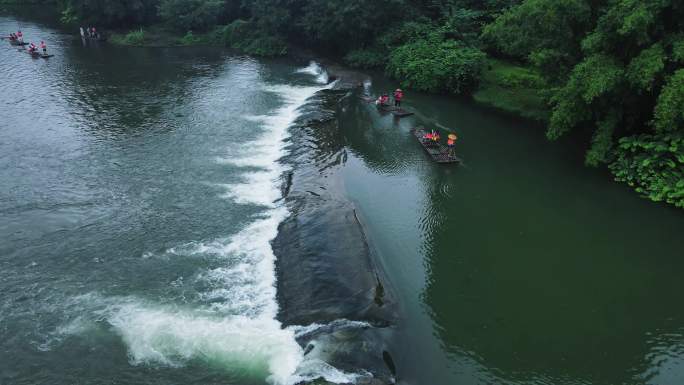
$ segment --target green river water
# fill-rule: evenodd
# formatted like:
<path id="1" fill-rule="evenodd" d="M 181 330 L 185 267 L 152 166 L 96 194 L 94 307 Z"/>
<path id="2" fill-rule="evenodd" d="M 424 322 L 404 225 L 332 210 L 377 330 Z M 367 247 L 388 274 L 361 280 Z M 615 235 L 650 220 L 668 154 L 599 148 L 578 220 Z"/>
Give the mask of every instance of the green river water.
<path id="1" fill-rule="evenodd" d="M 311 112 L 310 98 L 328 87 L 319 65 L 287 60 L 259 60 L 212 48 L 123 48 L 87 43 L 52 26 L 3 15 L 0 31 L 22 30 L 29 39 L 46 41 L 56 57 L 35 60 L 3 41 L 0 119 L 0 384 L 293 384 L 322 376 L 334 383 L 363 381 L 364 368 L 340 367 L 310 357 L 297 342 L 311 325 L 282 325 L 278 320 L 275 261 L 270 245 L 289 210 L 279 203 L 283 172 L 297 172 L 297 166 L 285 163 L 296 118 Z M 336 167 L 339 193 L 355 204 L 376 264 L 383 270 L 386 291 L 396 304 L 397 317 L 385 342 L 393 358 L 398 384 L 682 385 L 684 380 L 684 213 L 640 198 L 625 186 L 613 183 L 605 171 L 584 168 L 578 141 L 546 142 L 541 126 L 452 98 L 408 93 L 404 105 L 417 115 L 398 120 L 357 99 L 358 90 L 351 90 L 337 102 L 335 118 L 339 131 L 331 139 L 344 155 Z M 456 131 L 462 166 L 432 163 L 408 130 L 417 125 Z M 375 74 L 366 88 L 373 96 L 396 87 L 390 80 Z M 318 235 L 344 244 L 344 236 L 327 233 Z M 310 284 L 307 290 L 318 292 L 328 289 Z"/>

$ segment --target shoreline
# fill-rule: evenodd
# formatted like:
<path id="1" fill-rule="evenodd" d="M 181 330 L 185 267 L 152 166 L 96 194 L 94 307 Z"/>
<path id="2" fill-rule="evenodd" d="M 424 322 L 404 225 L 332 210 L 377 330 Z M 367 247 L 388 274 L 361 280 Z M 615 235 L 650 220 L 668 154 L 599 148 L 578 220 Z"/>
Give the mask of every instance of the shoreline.
<path id="1" fill-rule="evenodd" d="M 531 121 L 544 123 L 548 122 L 550 111 L 544 100 L 544 83 L 536 69 L 489 57 L 487 65 L 482 69 L 482 77 L 477 88 L 471 94 L 466 96 L 475 104 L 489 108 L 495 111 Z M 135 29 L 126 31 L 122 30 L 108 32 L 109 42 L 118 46 L 159 48 L 188 47 L 198 46 L 205 47 L 230 48 L 247 55 L 255 54 L 225 44 L 217 34 L 218 30 L 194 34 L 190 31 L 184 35 L 159 25 L 139 29 L 145 32 L 145 37 L 139 41 L 132 42 L 126 41 L 127 34 L 134 33 Z M 312 52 L 288 43 L 286 52 L 282 54 L 267 55 L 254 55 L 259 57 L 274 57 L 283 56 L 293 58 L 310 57 L 319 56 Z M 342 66 L 336 66 L 341 70 Z"/>

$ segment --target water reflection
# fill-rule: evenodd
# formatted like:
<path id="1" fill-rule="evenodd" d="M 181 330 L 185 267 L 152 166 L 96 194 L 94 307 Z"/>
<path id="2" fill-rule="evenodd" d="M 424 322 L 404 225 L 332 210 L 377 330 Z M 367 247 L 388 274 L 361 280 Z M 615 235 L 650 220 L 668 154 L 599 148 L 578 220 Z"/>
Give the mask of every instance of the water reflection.
<path id="1" fill-rule="evenodd" d="M 64 85 L 66 90 L 63 96 L 73 108 L 72 114 L 77 116 L 83 125 L 92 129 L 94 134 L 110 136 L 126 130 L 173 129 L 177 128 L 177 118 L 183 115 L 185 105 L 201 98 L 195 90 L 207 91 L 212 90 L 211 82 L 216 80 L 230 65 L 220 53 L 211 54 L 206 51 L 196 51 L 194 56 L 197 61 L 186 60 L 192 53 L 162 49 L 120 49 L 109 47 L 102 49 L 90 47 L 85 49 L 72 49 L 67 51 L 71 67 Z"/>
<path id="2" fill-rule="evenodd" d="M 398 360 L 400 371 L 418 383 L 595 384 L 681 384 L 684 372 L 681 362 L 683 309 L 679 304 L 684 283 L 677 274 L 684 266 L 681 212 L 642 200 L 623 186 L 611 183 L 605 172 L 582 168 L 582 143 L 571 140 L 553 144 L 546 141 L 539 127 L 452 99 L 411 93 L 405 103 L 420 113 L 398 122 L 383 117 L 360 100 L 351 101 L 341 119 L 351 152 L 364 162 L 363 169 L 352 162 L 355 177 L 347 182 L 371 221 L 371 234 L 378 241 L 409 314 L 405 314 L 405 335 L 411 345 Z M 467 163 L 460 167 L 433 165 L 407 130 L 414 124 L 454 129 L 459 134 L 458 153 Z M 375 79 L 371 91 L 377 93 L 392 86 L 386 79 Z M 423 208 L 414 213 L 406 210 L 406 199 Z M 420 304 L 413 305 L 414 294 L 403 286 L 420 290 Z M 411 238 L 420 244 L 396 246 Z M 426 322 L 419 313 L 424 309 L 430 315 Z M 412 282 L 424 276 L 424 287 Z M 434 334 L 433 342 L 423 328 Z M 405 178 L 418 184 L 402 183 Z"/>
<path id="3" fill-rule="evenodd" d="M 620 384 L 645 383 L 663 373 L 658 367 L 660 352 L 681 352 L 681 327 L 684 320 L 679 295 L 684 289 L 684 282 L 677 276 L 684 261 L 676 256 L 682 245 L 666 224 L 644 216 L 639 237 L 628 237 L 633 225 L 613 215 L 612 222 L 591 223 L 579 212 L 563 211 L 558 217 L 559 208 L 534 208 L 518 195 L 505 195 L 506 191 L 492 189 L 476 191 L 464 184 L 469 182 L 468 173 L 457 174 L 443 168 L 436 168 L 426 175 L 427 204 L 421 222 L 426 241 L 423 248 L 429 273 L 424 298 L 446 351 L 455 357 L 468 356 L 507 383 L 560 384 Z M 674 377 L 684 376 L 681 370 Z M 608 197 L 599 195 L 597 201 Z"/>

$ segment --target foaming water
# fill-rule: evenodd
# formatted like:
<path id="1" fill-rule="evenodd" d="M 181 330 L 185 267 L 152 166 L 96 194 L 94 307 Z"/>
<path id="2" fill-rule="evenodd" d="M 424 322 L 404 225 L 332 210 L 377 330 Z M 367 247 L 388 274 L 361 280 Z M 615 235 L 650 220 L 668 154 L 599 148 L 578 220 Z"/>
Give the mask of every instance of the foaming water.
<path id="1" fill-rule="evenodd" d="M 231 164 L 235 166 L 256 169 L 242 174 L 243 183 L 239 183 L 225 186 L 227 190 L 224 196 L 242 204 L 253 204 L 274 207 L 274 202 L 280 197 L 279 178 L 288 168 L 277 161 L 285 154 L 284 143 L 289 136 L 288 129 L 300 115 L 299 108 L 311 97 L 317 92 L 328 87 L 301 87 L 286 85 L 269 85 L 263 90 L 282 100 L 283 105 L 271 114 L 256 116 L 248 116 L 243 118 L 255 122 L 260 123 L 264 130 L 256 139 L 233 151 L 233 155 L 229 158 L 221 158 L 220 162 Z"/>
<path id="2" fill-rule="evenodd" d="M 316 77 L 316 81 L 321 84 L 327 84 L 329 81 L 329 77 L 327 72 L 319 64 L 312 60 L 309 65 L 303 68 L 296 71 L 298 73 L 303 73 L 312 75 Z"/>
<path id="3" fill-rule="evenodd" d="M 331 382 L 353 382 L 358 375 L 344 373 L 319 358 L 305 359 L 304 351 L 296 341 L 297 328 L 283 328 L 277 317 L 275 258 L 270 242 L 276 237 L 279 224 L 288 216 L 287 209 L 277 202 L 281 198 L 280 177 L 288 168 L 278 161 L 285 155 L 285 142 L 289 136 L 288 130 L 300 114 L 299 109 L 311 96 L 328 86 L 305 87 L 282 85 L 264 85 L 263 91 L 278 99 L 282 104 L 269 114 L 241 118 L 259 125 L 261 129 L 254 139 L 228 150 L 231 156 L 218 159 L 220 164 L 229 164 L 243 170 L 238 177 L 241 182 L 224 185 L 226 192 L 222 197 L 235 203 L 264 207 L 263 211 L 239 232 L 225 239 L 184 244 L 167 250 L 166 254 L 181 256 L 204 256 L 213 260 L 220 266 L 198 272 L 193 281 L 204 289 L 197 293 L 202 306 L 198 309 L 179 309 L 152 305 L 133 300 L 128 300 L 108 306 L 104 316 L 127 345 L 131 363 L 181 366 L 192 360 L 201 360 L 225 366 L 233 373 L 256 376 L 267 371 L 267 380 L 274 384 L 293 384 L 322 377 Z M 315 72 L 320 83 L 322 70 L 307 67 L 300 72 Z"/>
<path id="4" fill-rule="evenodd" d="M 245 315 L 256 318 L 262 317 L 275 318 L 278 311 L 275 286 L 274 257 L 270 243 L 276 236 L 279 223 L 287 216 L 287 212 L 282 206 L 265 212 L 263 218 L 256 220 L 228 239 L 188 244 L 171 249 L 169 253 L 180 255 L 199 255 L 212 257 L 221 266 L 199 273 L 195 279 L 208 288 L 200 293 L 200 298 L 206 302 L 212 310 L 228 315 Z"/>
<path id="5" fill-rule="evenodd" d="M 4 341 L 0 359 L 10 371 L 0 370 L 0 383 L 70 383 L 71 365 L 82 366 L 81 350 L 107 369 L 79 373 L 77 381 L 99 383 L 116 374 L 132 383 L 146 382 L 148 374 L 163 382 L 195 383 L 208 374 L 225 377 L 225 383 L 290 385 L 322 377 L 331 382 L 350 383 L 363 374 L 343 372 L 315 353 L 305 354 L 296 327 L 284 327 L 277 318 L 275 259 L 271 243 L 289 212 L 280 202 L 282 177 L 289 167 L 281 163 L 291 126 L 310 97 L 329 86 L 326 72 L 315 63 L 300 70 L 282 64 L 266 67 L 255 61 L 232 61 L 213 51 L 193 50 L 131 50 L 89 46 L 70 46 L 72 39 L 65 35 L 63 45 L 47 41 L 60 52 L 51 61 L 31 60 L 10 49 L 0 52 L 0 60 L 28 81 L 6 85 L 17 100 L 1 114 L 13 123 L 3 127 L 8 146 L 2 158 L 12 190 L 0 209 L 16 213 L 12 230 L 3 234 L 3 249 L 8 240 L 16 243 L 16 257 L 0 258 L 6 276 L 0 308 L 3 320 L 0 332 Z M 271 73 L 291 78 L 299 86 L 267 83 Z M 32 378 L 36 364 L 45 368 L 39 380 Z M 34 36 L 48 34 L 36 26 L 29 32 Z M 40 93 L 47 81 L 60 86 Z M 215 193 L 217 184 L 225 189 L 224 195 Z"/>
<path id="6" fill-rule="evenodd" d="M 313 354 L 306 356 L 296 339 L 308 333 L 323 329 L 327 330 L 342 322 L 349 327 L 360 327 L 351 321 L 338 321 L 328 325 L 315 325 L 308 327 L 293 327 L 283 328 L 279 322 L 265 314 L 256 317 L 244 316 L 234 316 L 226 317 L 216 313 L 163 307 L 146 304 L 134 298 L 112 299 L 115 303 L 108 306 L 101 313 L 127 346 L 131 365 L 161 365 L 180 368 L 192 361 L 198 360 L 228 368 L 237 375 L 255 378 L 268 371 L 267 382 L 278 385 L 291 385 L 306 381 L 311 381 L 321 377 L 332 383 L 353 383 L 361 377 L 369 377 L 370 373 L 347 373 L 327 363 L 325 355 Z"/>
<path id="7" fill-rule="evenodd" d="M 256 317 L 238 316 L 223 317 L 215 314 L 207 314 L 193 310 L 186 310 L 157 308 L 130 301 L 129 302 L 108 307 L 106 311 L 107 320 L 127 345 L 131 364 L 160 364 L 170 366 L 183 366 L 189 361 L 198 359 L 228 367 L 232 370 L 249 377 L 258 376 L 266 369 L 269 373 L 268 381 L 275 384 L 288 384 L 302 357 L 302 350 L 295 340 L 293 331 L 281 328 L 280 323 L 268 315 L 263 314 Z"/>

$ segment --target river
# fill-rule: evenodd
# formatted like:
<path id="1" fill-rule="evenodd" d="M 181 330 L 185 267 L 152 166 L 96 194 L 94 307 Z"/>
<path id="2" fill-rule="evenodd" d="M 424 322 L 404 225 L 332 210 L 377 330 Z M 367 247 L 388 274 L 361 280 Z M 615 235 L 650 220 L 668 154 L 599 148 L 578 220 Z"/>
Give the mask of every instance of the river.
<path id="1" fill-rule="evenodd" d="M 542 127 L 452 98 L 408 93 L 404 104 L 417 115 L 398 120 L 359 100 L 359 90 L 328 82 L 324 68 L 307 60 L 260 60 L 212 48 L 124 48 L 82 41 L 54 26 L 11 16 L 0 17 L 0 31 L 22 30 L 27 39 L 45 40 L 55 57 L 35 60 L 3 41 L 0 122 L 0 384 L 294 384 L 322 377 L 333 383 L 369 383 L 371 378 L 408 384 L 680 384 L 684 382 L 684 251 L 684 216 L 680 210 L 643 200 L 600 170 L 584 168 L 577 141 L 546 142 Z M 436 165 L 429 160 L 408 130 L 417 124 L 456 131 L 462 166 Z M 380 74 L 367 78 L 366 92 L 376 94 L 396 87 Z"/>

